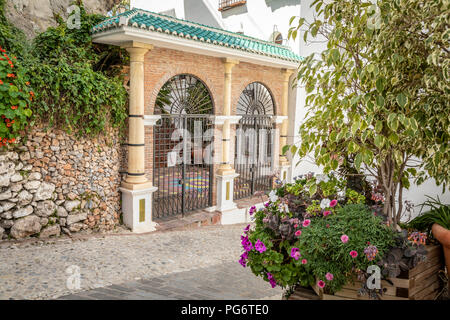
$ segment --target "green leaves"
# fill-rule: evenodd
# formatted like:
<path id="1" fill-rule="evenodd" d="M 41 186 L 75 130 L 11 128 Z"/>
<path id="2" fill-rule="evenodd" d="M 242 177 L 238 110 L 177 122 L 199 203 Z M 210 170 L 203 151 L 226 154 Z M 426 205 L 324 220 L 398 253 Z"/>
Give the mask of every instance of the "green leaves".
<path id="1" fill-rule="evenodd" d="M 307 58 L 300 65 L 299 85 L 305 86 L 307 94 L 306 103 L 308 110 L 300 134 L 302 142 L 298 152 L 301 157 L 315 151 L 316 161 L 327 170 L 340 169 L 332 155 L 344 160 L 348 157 L 354 157 L 354 166 L 359 169 L 363 164 L 376 168 L 387 162 L 395 176 L 394 183 L 399 183 L 404 162 L 408 157 L 423 159 L 423 164 L 414 175 L 420 177 L 419 183 L 431 175 L 439 183 L 450 183 L 450 154 L 449 150 L 450 132 L 449 101 L 450 84 L 449 58 L 442 45 L 449 39 L 447 14 L 441 11 L 445 5 L 444 0 L 427 2 L 416 0 L 391 2 L 383 0 L 379 3 L 381 21 L 371 21 L 377 18 L 371 7 L 366 7 L 367 2 L 317 0 L 313 7 L 320 3 L 324 15 L 317 15 L 310 25 L 303 25 L 305 40 L 313 41 L 321 27 L 328 31 L 325 35 L 327 46 L 323 52 Z M 378 27 L 368 31 L 368 22 Z"/>
<path id="2" fill-rule="evenodd" d="M 376 98 L 376 105 L 381 108 L 384 107 L 385 103 L 385 100 L 383 96 L 381 95 L 377 95 Z"/>
<path id="3" fill-rule="evenodd" d="M 383 93 L 384 89 L 384 84 L 385 80 L 382 78 L 378 78 L 376 82 L 376 87 L 379 93 Z"/>
<path id="4" fill-rule="evenodd" d="M 116 67 L 127 63 L 127 55 L 125 51 L 117 47 L 94 44 L 91 39 L 90 28 L 103 18 L 97 15 L 89 15 L 81 7 L 81 29 L 69 29 L 64 22 L 54 28 L 50 28 L 36 37 L 32 51 L 32 57 L 28 57 L 28 65 L 32 86 L 39 89 L 39 95 L 35 100 L 33 107 L 34 114 L 51 125 L 70 131 L 74 130 L 79 135 L 93 136 L 103 132 L 108 126 L 125 128 L 127 115 L 127 93 L 120 78 L 120 69 Z"/>
<path id="5" fill-rule="evenodd" d="M 397 95 L 396 100 L 399 106 L 403 108 L 406 104 L 407 102 L 407 100 L 406 96 L 402 93 L 401 93 Z"/>

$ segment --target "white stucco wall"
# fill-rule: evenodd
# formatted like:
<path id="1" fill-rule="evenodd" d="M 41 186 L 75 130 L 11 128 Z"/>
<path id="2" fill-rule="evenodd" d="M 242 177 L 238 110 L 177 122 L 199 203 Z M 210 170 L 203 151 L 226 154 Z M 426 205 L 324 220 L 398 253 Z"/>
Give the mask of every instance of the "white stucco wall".
<path id="1" fill-rule="evenodd" d="M 159 13 L 170 10 L 174 9 L 176 14 L 176 18 L 185 19 L 184 2 L 183 0 L 131 0 L 130 3 L 131 8 L 138 8 L 155 12 Z"/>

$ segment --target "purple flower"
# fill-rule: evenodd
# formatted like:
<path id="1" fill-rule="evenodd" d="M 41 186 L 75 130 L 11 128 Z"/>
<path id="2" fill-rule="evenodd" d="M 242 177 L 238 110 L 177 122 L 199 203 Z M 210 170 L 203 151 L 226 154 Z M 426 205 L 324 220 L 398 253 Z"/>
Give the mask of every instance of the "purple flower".
<path id="1" fill-rule="evenodd" d="M 298 248 L 293 248 L 292 247 L 290 256 L 296 260 L 298 260 L 301 256 L 301 255 Z"/>
<path id="2" fill-rule="evenodd" d="M 244 252 L 240 257 L 239 262 L 244 268 L 246 267 L 248 256 L 248 252 Z"/>
<path id="3" fill-rule="evenodd" d="M 277 284 L 276 283 L 275 279 L 274 279 L 272 274 L 271 273 L 267 273 L 267 275 L 270 285 L 271 283 L 272 288 L 275 288 Z"/>
<path id="4" fill-rule="evenodd" d="M 262 242 L 259 238 L 255 244 L 255 250 L 256 250 L 261 253 L 265 252 L 266 250 L 266 248 L 263 242 Z"/>
<path id="5" fill-rule="evenodd" d="M 248 226 L 244 229 L 244 233 L 247 233 L 249 231 L 250 227 L 250 225 L 246 225 Z"/>
<path id="6" fill-rule="evenodd" d="M 252 206 L 249 210 L 249 214 L 250 216 L 254 214 L 256 211 L 256 206 Z"/>
<path id="7" fill-rule="evenodd" d="M 269 207 L 271 202 L 269 201 L 263 205 L 267 208 Z"/>
<path id="8" fill-rule="evenodd" d="M 249 242 L 248 236 L 241 236 L 241 243 L 245 251 L 251 251 L 253 249 L 253 245 L 252 244 L 250 240 Z"/>

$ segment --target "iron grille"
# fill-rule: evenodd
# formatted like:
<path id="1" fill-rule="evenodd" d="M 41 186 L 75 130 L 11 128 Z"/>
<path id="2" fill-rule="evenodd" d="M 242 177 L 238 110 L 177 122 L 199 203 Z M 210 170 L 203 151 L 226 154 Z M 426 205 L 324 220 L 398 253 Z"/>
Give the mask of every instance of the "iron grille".
<path id="1" fill-rule="evenodd" d="M 234 186 L 234 199 L 240 199 L 251 196 L 257 191 L 267 191 L 271 189 L 273 185 L 273 170 L 274 166 L 273 147 L 273 140 L 275 137 L 275 128 L 273 124 L 271 116 L 243 116 L 240 121 L 237 128 L 235 150 L 235 169 L 239 176 L 235 179 Z"/>

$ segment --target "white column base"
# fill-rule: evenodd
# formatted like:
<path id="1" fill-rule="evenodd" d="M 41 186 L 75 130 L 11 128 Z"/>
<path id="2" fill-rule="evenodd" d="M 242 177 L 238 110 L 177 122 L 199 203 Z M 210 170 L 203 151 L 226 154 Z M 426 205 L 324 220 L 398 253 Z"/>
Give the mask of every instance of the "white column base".
<path id="1" fill-rule="evenodd" d="M 216 175 L 217 179 L 217 203 L 216 210 L 222 212 L 231 210 L 237 208 L 237 207 L 233 200 L 234 186 L 234 179 L 240 174 L 234 173 L 235 174 L 223 175 Z"/>
<path id="2" fill-rule="evenodd" d="M 122 203 L 123 221 L 126 226 L 130 228 L 133 233 L 140 233 L 151 232 L 156 230 L 157 223 L 152 221 L 152 195 L 157 189 L 157 187 L 153 187 L 140 190 L 131 190 L 121 187 L 120 190 L 122 193 Z"/>
<path id="3" fill-rule="evenodd" d="M 280 180 L 284 183 L 290 183 L 291 181 L 290 172 L 291 166 L 289 165 L 287 166 L 280 166 Z"/>

